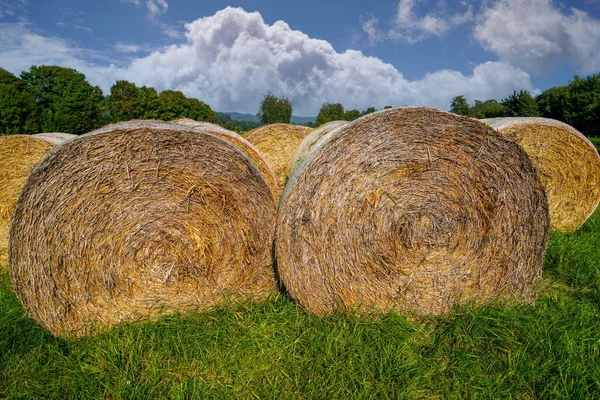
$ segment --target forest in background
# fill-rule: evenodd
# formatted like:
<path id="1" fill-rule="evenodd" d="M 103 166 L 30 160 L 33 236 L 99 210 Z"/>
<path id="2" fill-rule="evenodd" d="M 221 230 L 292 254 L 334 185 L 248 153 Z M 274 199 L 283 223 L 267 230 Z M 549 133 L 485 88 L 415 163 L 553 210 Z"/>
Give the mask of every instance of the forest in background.
<path id="1" fill-rule="evenodd" d="M 265 94 L 257 112 L 258 121 L 236 120 L 226 113 L 213 111 L 209 105 L 198 99 L 185 96 L 181 91 L 165 90 L 159 93 L 153 87 L 139 86 L 121 79 L 113 84 L 108 95 L 104 95 L 100 87 L 89 84 L 84 74 L 74 69 L 57 66 L 32 66 L 18 77 L 4 69 L 0 68 L 0 134 L 33 134 L 43 132 L 61 132 L 75 134 L 82 134 L 110 123 L 138 119 L 155 119 L 167 121 L 180 118 L 187 118 L 219 124 L 228 129 L 240 132 L 265 124 L 279 122 L 290 123 L 293 109 L 292 103 L 284 96 L 279 97 L 269 92 Z M 459 94 L 452 99 L 449 111 L 474 118 L 537 116 L 556 119 L 573 126 L 588 137 L 600 137 L 600 73 L 584 77 L 575 76 L 567 85 L 549 88 L 535 97 L 525 90 L 516 91 L 504 99 L 475 100 L 471 105 L 464 95 Z M 323 103 L 315 121 L 308 121 L 303 124 L 314 128 L 326 122 L 337 120 L 350 121 L 377 110 L 374 106 L 363 110 L 347 109 L 340 103 Z"/>

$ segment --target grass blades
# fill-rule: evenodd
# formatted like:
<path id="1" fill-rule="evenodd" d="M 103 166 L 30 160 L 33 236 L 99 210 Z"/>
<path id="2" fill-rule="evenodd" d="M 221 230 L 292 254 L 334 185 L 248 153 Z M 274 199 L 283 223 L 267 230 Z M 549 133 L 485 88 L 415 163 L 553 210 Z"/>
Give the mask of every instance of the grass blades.
<path id="1" fill-rule="evenodd" d="M 233 305 L 190 316 L 167 316 L 157 321 L 121 325 L 102 335 L 69 341 L 54 338 L 27 316 L 11 290 L 8 275 L 0 275 L 0 398 L 242 398 L 445 398 L 449 399 L 504 398 L 532 399 L 537 398 L 600 398 L 600 213 L 596 212 L 582 228 L 570 235 L 552 234 L 537 302 L 513 307 L 497 304 L 481 307 L 462 306 L 442 316 L 410 320 L 392 313 L 377 319 L 344 315 L 322 318 L 313 316 L 296 307 L 287 296 L 281 295 L 266 302 Z"/>

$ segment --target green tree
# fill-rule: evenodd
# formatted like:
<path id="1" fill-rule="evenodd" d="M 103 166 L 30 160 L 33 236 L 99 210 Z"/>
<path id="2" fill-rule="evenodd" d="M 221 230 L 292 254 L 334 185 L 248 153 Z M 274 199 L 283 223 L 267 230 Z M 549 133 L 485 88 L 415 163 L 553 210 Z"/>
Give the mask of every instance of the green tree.
<path id="1" fill-rule="evenodd" d="M 581 78 L 577 76 L 568 85 L 567 99 L 565 107 L 565 118 L 568 123 L 586 135 L 596 137 L 600 136 L 600 74 L 595 74 L 585 78 Z"/>
<path id="2" fill-rule="evenodd" d="M 139 89 L 140 97 L 142 114 L 141 118 L 146 119 L 158 119 L 159 113 L 159 96 L 156 90 L 152 87 L 143 86 Z"/>
<path id="3" fill-rule="evenodd" d="M 33 95 L 26 90 L 22 81 L 11 73 L 1 68 L 0 69 L 0 134 L 32 134 L 41 132 L 38 111 Z"/>
<path id="4" fill-rule="evenodd" d="M 363 116 L 377 111 L 377 109 L 373 107 L 368 107 L 367 109 L 362 111 L 361 114 L 361 116 Z"/>
<path id="5" fill-rule="evenodd" d="M 289 125 L 292 115 L 292 105 L 288 98 L 283 96 L 279 97 L 276 96 L 270 92 L 269 92 L 264 96 L 257 114 L 258 119 L 264 124 L 281 123 L 288 123 Z"/>
<path id="6" fill-rule="evenodd" d="M 26 88 L 34 97 L 37 106 L 40 110 L 41 128 L 42 132 L 62 132 L 76 134 L 81 134 L 97 128 L 102 125 L 104 102 L 102 92 L 98 86 L 93 86 L 87 82 L 85 75 L 73 69 L 56 66 L 32 66 L 29 71 L 21 73 L 21 78 Z"/>
<path id="7" fill-rule="evenodd" d="M 316 126 L 319 126 L 323 124 L 331 121 L 344 120 L 345 114 L 344 107 L 339 103 L 324 103 L 321 108 L 317 116 L 316 121 Z"/>
<path id="8" fill-rule="evenodd" d="M 566 122 L 567 120 L 565 113 L 567 107 L 569 86 L 560 86 L 558 87 L 553 87 L 546 90 L 536 97 L 538 108 L 542 117 L 550 118 Z"/>
<path id="9" fill-rule="evenodd" d="M 475 100 L 474 104 L 471 108 L 471 116 L 479 119 L 503 117 L 507 115 L 507 112 L 504 106 L 494 99 L 490 99 L 485 101 Z"/>
<path id="10" fill-rule="evenodd" d="M 142 108 L 142 92 L 135 84 L 124 80 L 118 80 L 111 88 L 107 101 L 107 105 L 114 122 L 125 121 L 143 118 L 144 112 Z"/>
<path id="11" fill-rule="evenodd" d="M 360 117 L 361 115 L 360 111 L 356 109 L 351 109 L 353 110 L 347 110 L 344 112 L 344 116 L 343 120 L 350 121 L 352 121 Z"/>
<path id="12" fill-rule="evenodd" d="M 507 116 L 512 117 L 535 117 L 540 115 L 536 101 L 527 90 L 520 90 L 519 92 L 515 91 L 510 95 L 501 101 L 501 104 L 505 107 Z"/>
<path id="13" fill-rule="evenodd" d="M 452 100 L 451 105 L 450 112 L 460 115 L 467 116 L 471 116 L 472 112 L 467 100 L 463 95 L 458 95 L 460 96 L 455 96 Z"/>
<path id="14" fill-rule="evenodd" d="M 157 118 L 163 120 L 169 121 L 174 119 L 185 118 L 189 118 L 198 121 L 206 121 L 214 123 L 219 123 L 220 121 L 209 106 L 203 102 L 195 98 L 187 98 L 181 91 L 165 90 L 158 95 L 158 107 Z"/>

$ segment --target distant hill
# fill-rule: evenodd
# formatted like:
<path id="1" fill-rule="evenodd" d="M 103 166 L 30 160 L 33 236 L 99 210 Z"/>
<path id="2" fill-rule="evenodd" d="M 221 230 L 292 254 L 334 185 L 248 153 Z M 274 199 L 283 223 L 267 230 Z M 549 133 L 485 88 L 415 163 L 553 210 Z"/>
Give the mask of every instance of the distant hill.
<path id="1" fill-rule="evenodd" d="M 233 120 L 244 121 L 248 121 L 259 122 L 258 118 L 253 114 L 244 114 L 236 112 L 224 112 L 224 114 L 228 114 L 231 118 Z"/>
<path id="2" fill-rule="evenodd" d="M 316 121 L 316 117 L 308 117 L 296 116 L 292 116 L 291 121 L 293 123 L 299 124 L 303 124 L 308 122 L 312 122 Z"/>
<path id="3" fill-rule="evenodd" d="M 241 121 L 248 121 L 259 122 L 258 118 L 253 114 L 244 114 L 236 112 L 225 112 L 222 114 L 226 114 L 230 116 L 232 120 Z M 292 116 L 291 121 L 292 123 L 301 124 L 314 121 L 316 120 L 316 117 L 312 117 Z"/>

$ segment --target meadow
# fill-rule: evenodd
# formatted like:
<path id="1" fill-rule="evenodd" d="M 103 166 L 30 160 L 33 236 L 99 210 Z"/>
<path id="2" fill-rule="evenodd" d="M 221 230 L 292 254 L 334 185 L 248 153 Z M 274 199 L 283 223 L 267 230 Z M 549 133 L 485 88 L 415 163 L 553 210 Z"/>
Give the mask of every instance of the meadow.
<path id="1" fill-rule="evenodd" d="M 578 232 L 571 234 L 552 233 L 547 252 L 542 277 L 537 286 L 539 296 L 535 304 L 470 306 L 461 306 L 444 315 L 410 319 L 394 314 L 368 318 L 347 314 L 322 318 L 313 316 L 295 305 L 285 293 L 262 303 L 244 303 L 186 316 L 166 316 L 156 321 L 120 325 L 101 335 L 70 341 L 54 338 L 26 314 L 12 291 L 8 274 L 0 275 L 0 398 L 168 398 L 177 399 L 200 398 L 435 398 L 517 398 L 521 399 L 550 398 L 588 399 L 600 397 L 600 214 L 598 210 Z"/>

